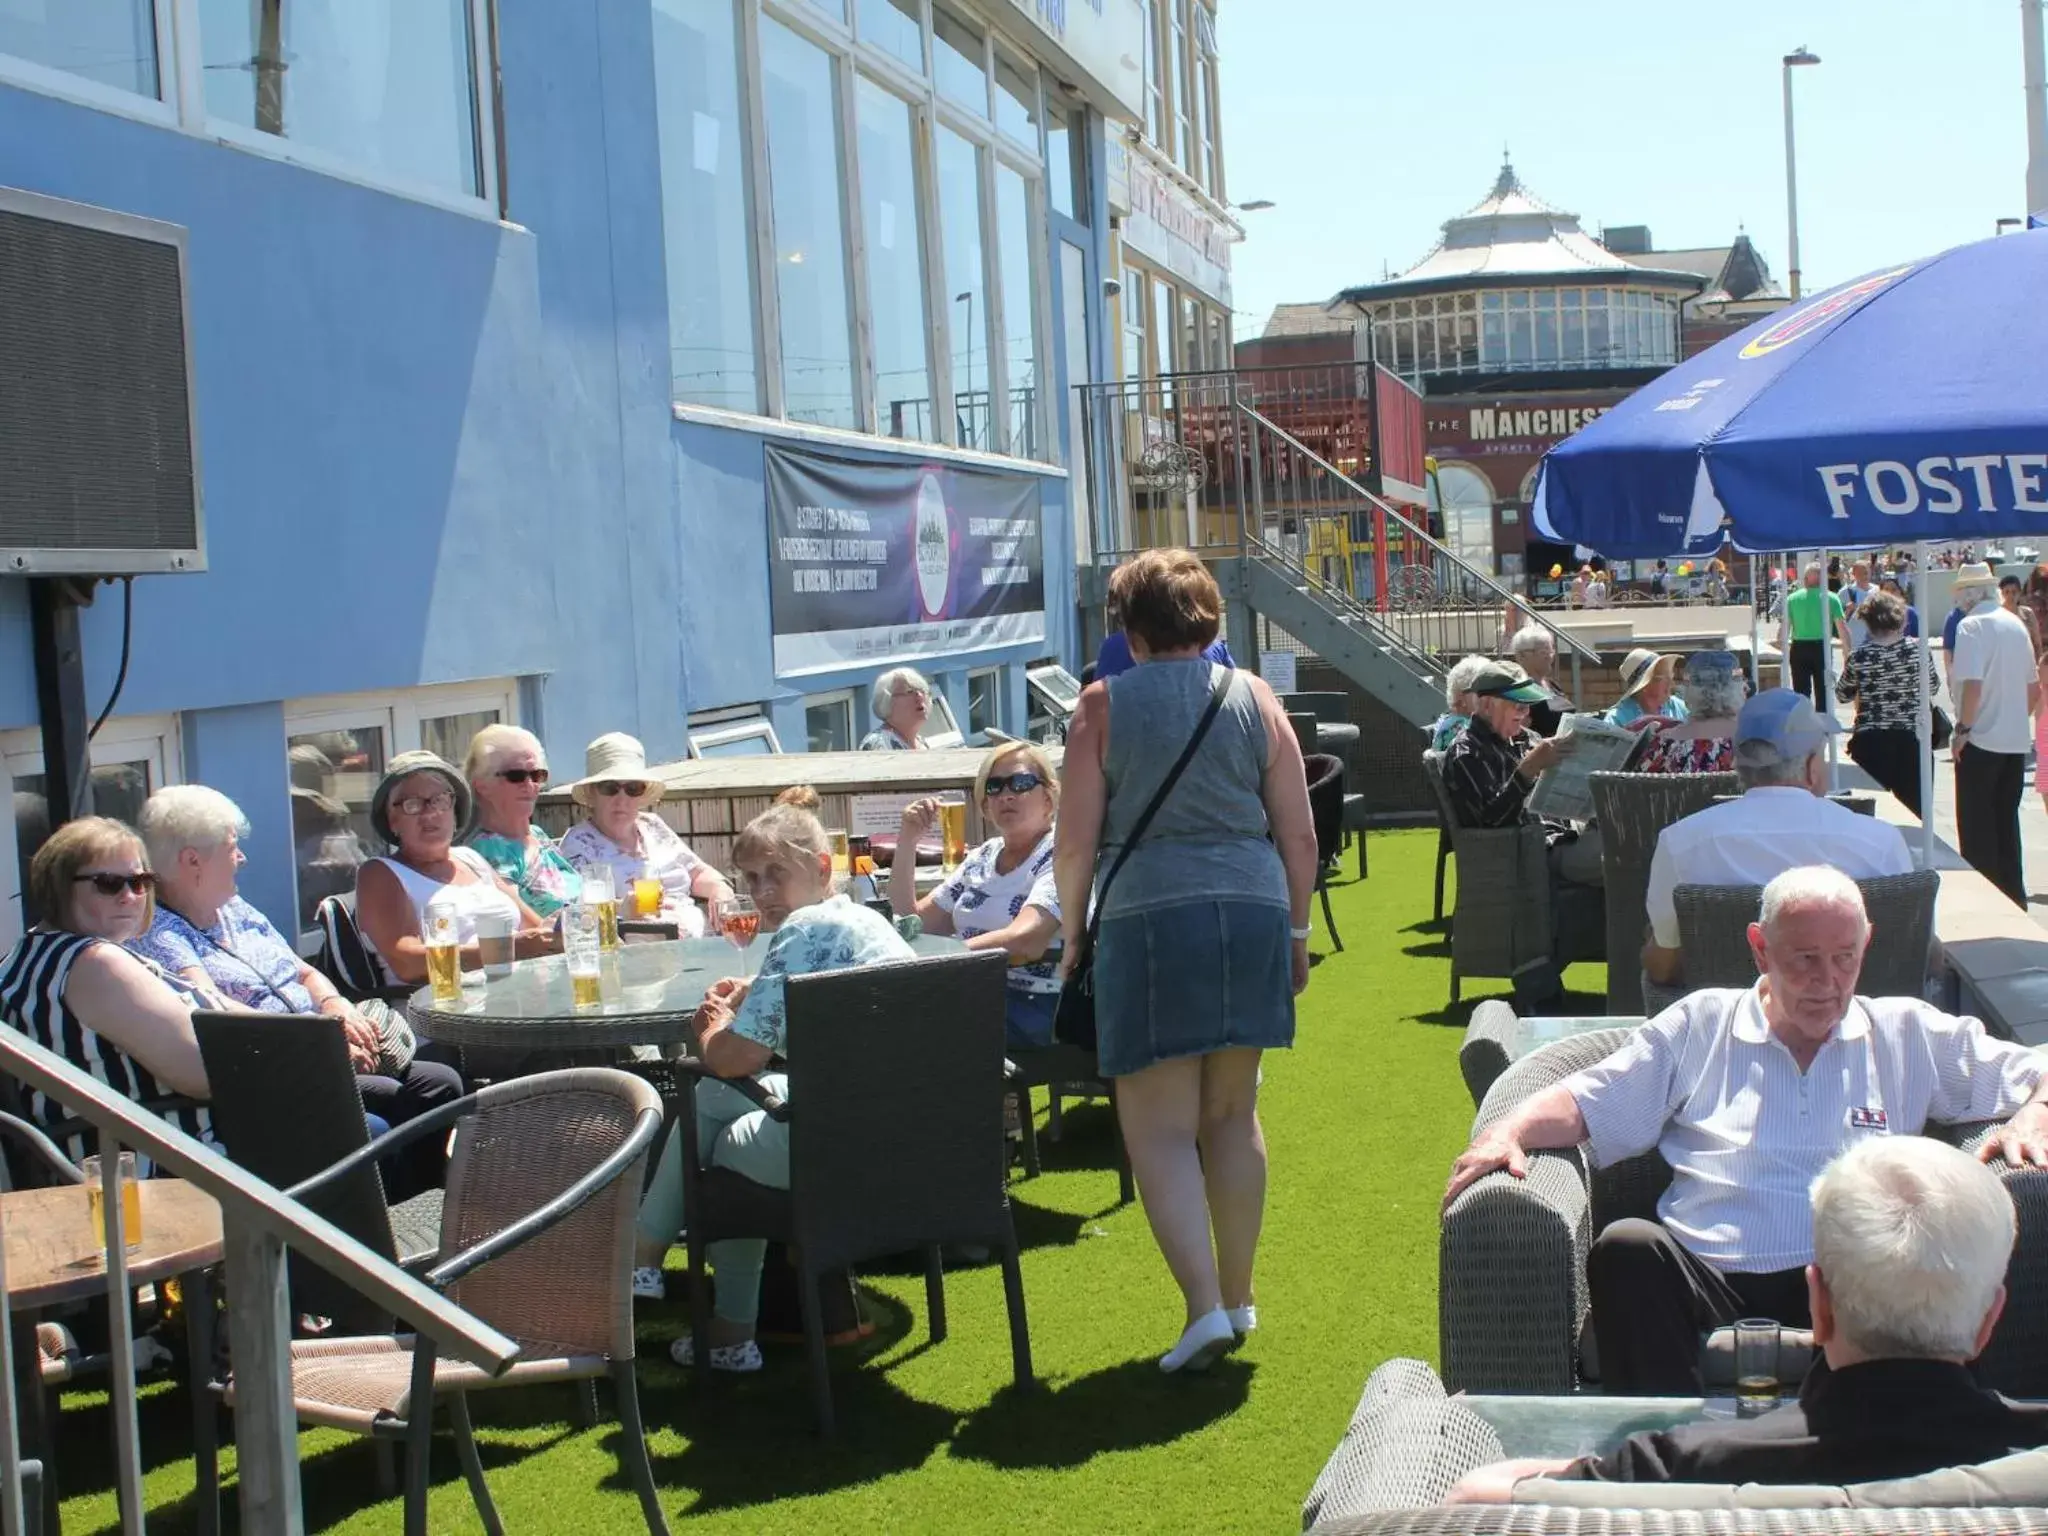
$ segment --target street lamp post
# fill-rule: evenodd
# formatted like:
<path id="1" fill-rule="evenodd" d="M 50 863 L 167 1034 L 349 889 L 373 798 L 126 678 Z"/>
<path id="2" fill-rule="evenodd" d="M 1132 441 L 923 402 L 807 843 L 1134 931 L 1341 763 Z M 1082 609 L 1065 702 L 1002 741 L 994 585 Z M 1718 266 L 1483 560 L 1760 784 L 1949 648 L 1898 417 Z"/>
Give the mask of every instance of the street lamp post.
<path id="1" fill-rule="evenodd" d="M 2048 56 L 2044 56 L 2042 0 L 2022 0 L 2024 72 L 2029 150 L 2027 168 L 2027 212 L 2036 213 L 2048 209 Z"/>
<path id="2" fill-rule="evenodd" d="M 1784 56 L 1782 62 L 1783 94 L 1788 212 L 1789 297 L 1796 301 L 1801 295 L 1801 276 L 1798 225 L 1792 72 L 1795 67 L 1819 65 L 1820 58 L 1803 47 Z"/>

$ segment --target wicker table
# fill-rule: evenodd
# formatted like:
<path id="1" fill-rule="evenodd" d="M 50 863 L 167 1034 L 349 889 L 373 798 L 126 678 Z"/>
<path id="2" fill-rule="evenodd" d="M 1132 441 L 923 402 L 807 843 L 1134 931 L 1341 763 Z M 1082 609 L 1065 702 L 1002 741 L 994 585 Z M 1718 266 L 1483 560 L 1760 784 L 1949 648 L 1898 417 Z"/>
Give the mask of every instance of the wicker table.
<path id="1" fill-rule="evenodd" d="M 487 980 L 479 973 L 466 973 L 460 1001 L 438 1002 L 429 988 L 420 988 L 409 1001 L 409 1012 L 421 1034 L 436 1041 L 461 1047 L 580 1051 L 680 1045 L 691 1037 L 691 1018 L 714 980 L 756 973 L 769 944 L 759 939 L 742 952 L 721 938 L 700 938 L 654 943 L 631 943 L 602 957 L 602 1002 L 582 1009 L 573 1004 L 566 959 L 559 955 L 518 962 L 509 976 Z M 958 940 L 925 935 L 911 944 L 921 957 L 957 953 L 965 947 Z"/>
<path id="2" fill-rule="evenodd" d="M 15 1396 L 22 1415 L 22 1455 L 42 1461 L 43 1531 L 59 1532 L 59 1490 L 35 1329 L 40 1312 L 57 1305 L 106 1296 L 106 1263 L 101 1238 L 92 1228 L 87 1187 L 81 1184 L 0 1193 L 0 1234 L 4 1234 L 7 1296 L 10 1307 Z M 224 1258 L 221 1209 L 210 1194 L 182 1180 L 158 1178 L 140 1181 L 144 1241 L 126 1256 L 127 1281 L 133 1287 L 180 1277 L 192 1361 L 195 1447 L 200 1455 L 211 1455 L 214 1405 L 198 1384 L 212 1353 L 212 1293 L 205 1270 Z M 129 1370 L 129 1362 L 115 1361 L 111 1369 Z M 202 1511 L 202 1527 L 213 1526 Z"/>

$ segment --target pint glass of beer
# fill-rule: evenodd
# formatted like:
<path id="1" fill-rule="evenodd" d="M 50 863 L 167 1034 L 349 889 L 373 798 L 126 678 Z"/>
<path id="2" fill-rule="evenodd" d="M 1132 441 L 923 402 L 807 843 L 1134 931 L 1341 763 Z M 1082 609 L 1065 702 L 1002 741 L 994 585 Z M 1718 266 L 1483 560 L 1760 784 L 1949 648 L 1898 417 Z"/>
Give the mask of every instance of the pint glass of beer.
<path id="1" fill-rule="evenodd" d="M 964 859 L 965 847 L 967 806 L 964 800 L 946 799 L 939 804 L 939 812 L 942 842 L 942 861 L 947 870 L 956 869 Z"/>
<path id="2" fill-rule="evenodd" d="M 601 921 L 598 909 L 584 901 L 569 909 L 564 926 L 564 951 L 571 987 L 571 1005 L 579 1009 L 596 1006 L 602 1002 Z"/>
<path id="3" fill-rule="evenodd" d="M 422 938 L 426 953 L 428 977 L 436 1002 L 454 1002 L 460 1000 L 460 912 L 454 901 L 438 897 L 427 903 L 422 915 Z"/>
<path id="4" fill-rule="evenodd" d="M 617 894 L 612 867 L 608 865 L 596 864 L 582 872 L 582 901 L 597 914 L 600 949 L 617 949 L 621 942 L 618 927 Z"/>
<path id="5" fill-rule="evenodd" d="M 143 1240 L 143 1225 L 136 1153 L 125 1151 L 119 1154 L 116 1164 L 117 1201 L 120 1214 L 120 1240 L 126 1249 L 132 1251 L 140 1247 Z M 109 1247 L 114 1239 L 106 1217 L 103 1158 L 95 1154 L 84 1159 L 81 1164 L 88 1201 L 90 1225 L 95 1237 Z"/>

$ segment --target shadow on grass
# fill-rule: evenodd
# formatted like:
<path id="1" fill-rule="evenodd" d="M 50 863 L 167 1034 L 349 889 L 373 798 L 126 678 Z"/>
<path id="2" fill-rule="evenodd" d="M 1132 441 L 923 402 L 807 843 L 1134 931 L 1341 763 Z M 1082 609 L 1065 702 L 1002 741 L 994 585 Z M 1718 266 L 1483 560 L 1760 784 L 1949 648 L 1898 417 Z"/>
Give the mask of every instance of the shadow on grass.
<path id="1" fill-rule="evenodd" d="M 952 1454 L 1010 1470 L 1071 1468 L 1107 1452 L 1138 1450 L 1167 1444 L 1237 1411 L 1248 1398 L 1254 1367 L 1242 1360 L 1226 1360 L 1204 1375 L 1165 1375 L 1149 1355 L 1055 1385 L 1041 1384 L 1028 1388 L 1007 1387 L 965 1421 L 952 1441 Z"/>
<path id="2" fill-rule="evenodd" d="M 1448 959 L 1453 951 L 1450 936 L 1446 934 L 1423 943 L 1404 945 L 1401 952 L 1410 957 Z"/>

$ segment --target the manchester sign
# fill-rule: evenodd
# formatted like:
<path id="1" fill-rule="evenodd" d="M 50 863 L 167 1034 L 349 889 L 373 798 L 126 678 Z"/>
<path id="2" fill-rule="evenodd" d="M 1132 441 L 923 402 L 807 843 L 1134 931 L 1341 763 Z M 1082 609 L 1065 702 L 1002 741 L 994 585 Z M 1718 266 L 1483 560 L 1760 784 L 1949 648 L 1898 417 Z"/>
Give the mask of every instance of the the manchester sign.
<path id="1" fill-rule="evenodd" d="M 1612 407 L 1602 405 L 1520 408 L 1488 406 L 1470 408 L 1467 438 L 1471 443 L 1548 439 L 1557 441 L 1576 432 Z"/>

